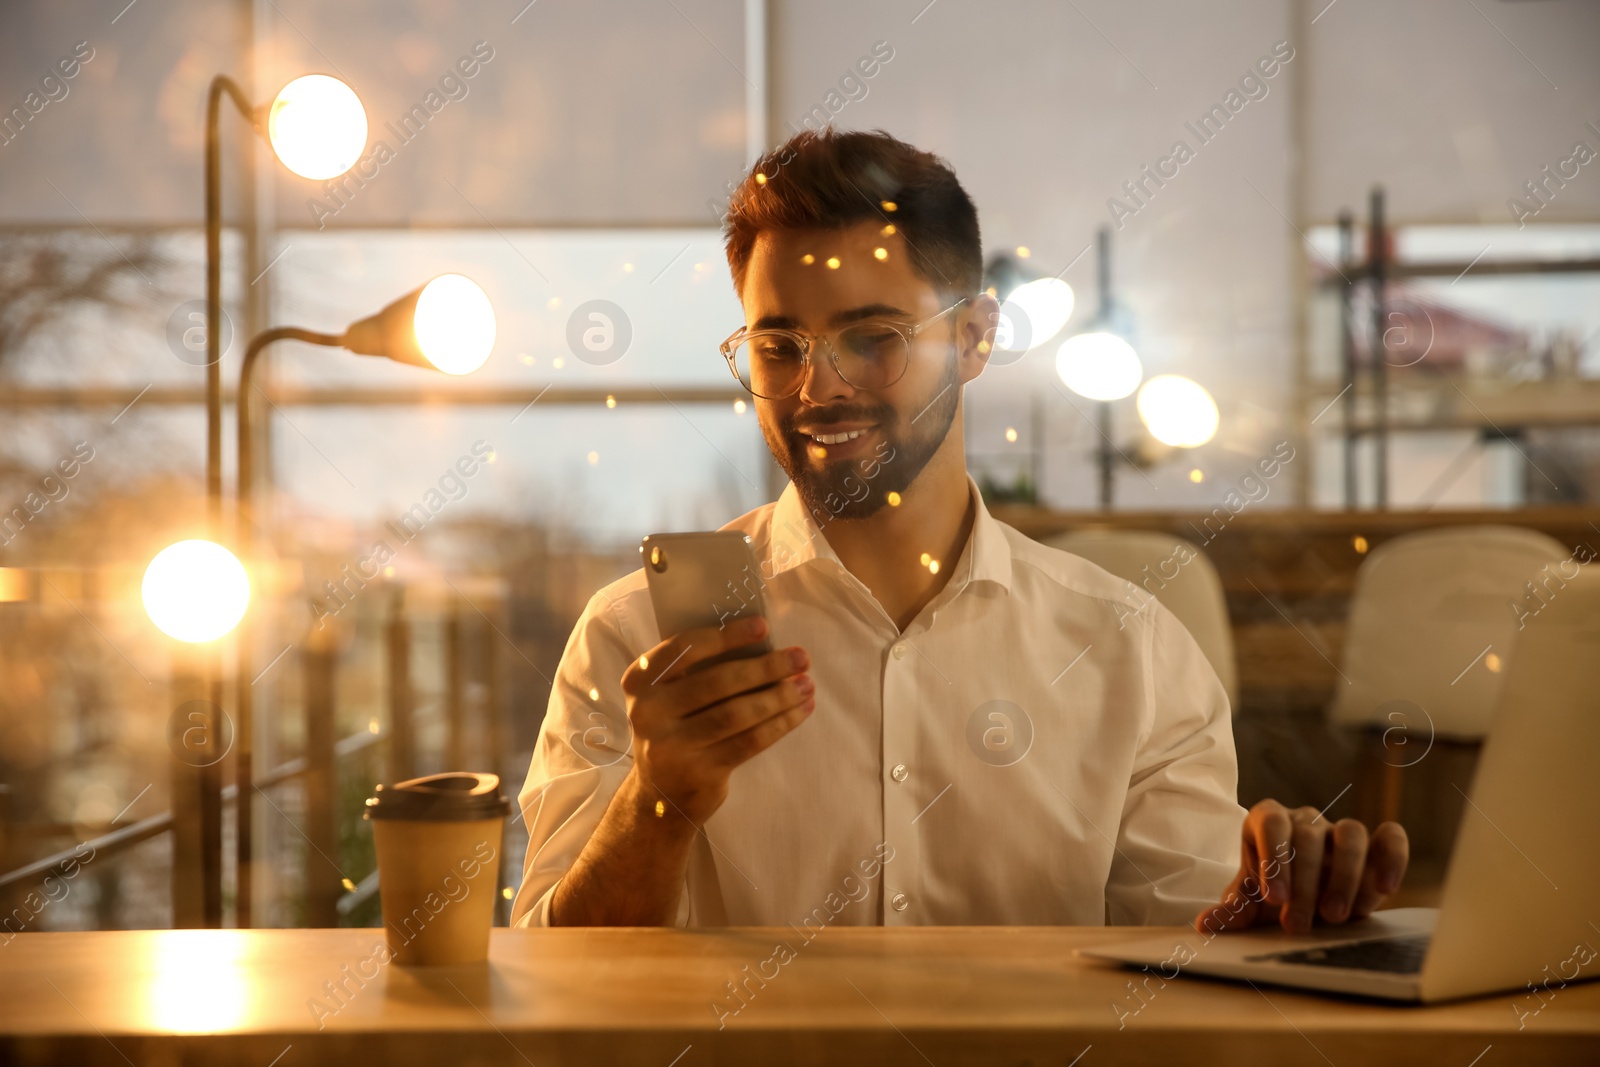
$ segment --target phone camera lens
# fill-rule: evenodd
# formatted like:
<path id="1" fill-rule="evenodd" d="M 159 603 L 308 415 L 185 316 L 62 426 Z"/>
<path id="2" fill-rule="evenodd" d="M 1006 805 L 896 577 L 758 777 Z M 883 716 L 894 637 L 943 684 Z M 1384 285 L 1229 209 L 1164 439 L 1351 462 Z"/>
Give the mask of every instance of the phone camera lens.
<path id="1" fill-rule="evenodd" d="M 659 573 L 664 572 L 667 567 L 667 563 L 666 554 L 663 548 L 659 546 L 653 546 L 650 551 L 649 559 L 652 568 Z"/>

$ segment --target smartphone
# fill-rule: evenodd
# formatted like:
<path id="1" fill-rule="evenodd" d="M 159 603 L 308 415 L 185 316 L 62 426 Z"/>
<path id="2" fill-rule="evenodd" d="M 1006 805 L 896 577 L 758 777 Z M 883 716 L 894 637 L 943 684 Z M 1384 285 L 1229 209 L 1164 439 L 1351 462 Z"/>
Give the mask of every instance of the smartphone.
<path id="1" fill-rule="evenodd" d="M 712 626 L 719 627 L 754 616 L 765 617 L 764 584 L 747 535 L 737 531 L 650 534 L 641 540 L 640 552 L 659 631 L 663 639 L 693 628 Z M 696 663 L 690 672 L 732 659 L 760 656 L 771 651 L 770 639 L 765 638 Z"/>

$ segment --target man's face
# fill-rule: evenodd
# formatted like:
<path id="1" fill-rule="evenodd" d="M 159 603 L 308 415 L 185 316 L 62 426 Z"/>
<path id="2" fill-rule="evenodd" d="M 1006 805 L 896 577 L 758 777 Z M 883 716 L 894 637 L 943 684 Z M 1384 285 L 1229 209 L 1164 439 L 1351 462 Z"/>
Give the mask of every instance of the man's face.
<path id="1" fill-rule="evenodd" d="M 846 519 L 870 517 L 885 504 L 891 491 L 904 494 L 944 443 L 958 410 L 961 386 L 981 370 L 985 357 L 977 353 L 984 328 L 973 323 L 977 309 L 967 304 L 924 328 L 912 341 L 908 366 L 898 381 L 877 390 L 862 390 L 843 380 L 831 361 L 828 346 L 814 341 L 800 391 L 783 399 L 755 399 L 759 423 L 769 448 L 811 512 Z M 765 231 L 757 238 L 747 270 L 742 298 L 748 329 L 785 328 L 815 338 L 864 319 L 887 320 L 910 326 L 945 310 L 936 289 L 912 270 L 902 236 L 869 219 L 844 230 Z M 864 431 L 849 441 L 837 441 L 837 434 Z"/>

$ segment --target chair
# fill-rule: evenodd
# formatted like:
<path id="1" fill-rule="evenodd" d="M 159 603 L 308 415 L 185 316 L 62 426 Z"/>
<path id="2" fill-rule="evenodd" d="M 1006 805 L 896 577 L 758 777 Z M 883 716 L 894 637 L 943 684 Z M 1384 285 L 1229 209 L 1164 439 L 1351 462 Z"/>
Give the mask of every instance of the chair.
<path id="1" fill-rule="evenodd" d="M 1346 630 L 1340 680 L 1329 715 L 1332 724 L 1382 730 L 1381 817 L 1398 818 L 1401 770 L 1420 761 L 1436 740 L 1478 743 L 1485 735 L 1519 632 L 1519 609 L 1536 612 L 1542 603 L 1529 590 L 1535 580 L 1546 601 L 1566 584 L 1560 572 L 1571 553 L 1550 536 L 1521 528 L 1487 525 L 1428 530 L 1403 535 L 1376 548 L 1358 570 Z M 1535 615 L 1520 618 L 1524 627 Z"/>
<path id="2" fill-rule="evenodd" d="M 1349 684 L 1340 684 L 1329 718 L 1337 724 L 1381 724 L 1379 709 L 1389 702 L 1408 701 L 1424 709 L 1437 736 L 1476 741 L 1484 736 L 1519 626 L 1518 605 L 1537 611 L 1541 602 L 1530 594 L 1528 584 L 1537 578 L 1554 590 L 1564 583 L 1557 568 L 1571 555 L 1559 542 L 1537 531 L 1501 526 L 1476 526 L 1422 531 L 1404 535 L 1377 547 L 1359 569 L 1351 602 L 1341 669 Z"/>
<path id="3" fill-rule="evenodd" d="M 1222 585 L 1215 567 L 1197 546 L 1181 537 L 1152 531 L 1084 530 L 1055 535 L 1043 540 L 1043 544 L 1077 555 L 1155 595 L 1156 599 L 1176 616 L 1189 631 L 1220 678 L 1235 715 L 1238 707 L 1238 683 L 1234 645 Z"/>

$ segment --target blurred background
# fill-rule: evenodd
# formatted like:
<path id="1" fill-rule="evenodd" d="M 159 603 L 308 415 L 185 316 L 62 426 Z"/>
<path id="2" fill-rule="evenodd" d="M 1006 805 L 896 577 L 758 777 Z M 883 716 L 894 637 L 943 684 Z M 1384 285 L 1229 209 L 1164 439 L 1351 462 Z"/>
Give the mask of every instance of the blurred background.
<path id="1" fill-rule="evenodd" d="M 357 813 L 375 783 L 453 768 L 493 769 L 519 789 L 570 626 L 596 588 L 633 568 L 643 533 L 716 527 L 776 497 L 785 482 L 716 346 L 743 321 L 720 246 L 727 196 L 758 154 L 806 127 L 880 128 L 948 160 L 978 205 L 991 284 L 1008 305 L 1009 344 L 966 393 L 968 463 L 999 518 L 1118 570 L 1154 595 L 1199 580 L 1188 621 L 1234 694 L 1243 803 L 1269 795 L 1343 815 L 1401 814 L 1413 832 L 1417 900 L 1435 888 L 1516 632 L 1600 546 L 1600 8 L 1583 0 L 1218 0 L 1214 3 L 978 0 L 505 0 L 62 1 L 0 8 L 0 872 L 9 931 L 240 923 L 238 699 L 249 692 L 248 923 L 264 926 L 376 924 L 372 839 Z M 153 626 L 142 582 L 155 554 L 174 541 L 208 536 L 204 158 L 208 86 L 226 73 L 257 106 L 304 73 L 337 76 L 364 104 L 368 135 L 352 171 L 326 180 L 299 177 L 227 100 L 220 115 L 222 488 L 236 492 L 235 388 L 249 339 L 282 324 L 335 334 L 444 272 L 471 276 L 493 304 L 497 332 L 486 363 L 460 377 L 283 340 L 261 362 L 253 404 L 254 491 L 247 519 L 223 533 L 252 576 L 248 626 L 196 650 Z M 1140 578 L 1181 539 L 1201 551 L 1182 582 Z M 1383 681 L 1396 662 L 1450 664 L 1424 693 Z M 514 819 L 503 858 L 504 921 L 526 834 Z M 41 878 L 73 853 L 80 862 L 64 893 L 41 896 Z M 1419 544 L 1437 572 L 1393 562 Z M 1117 335 L 1115 351 L 1077 336 Z"/>

